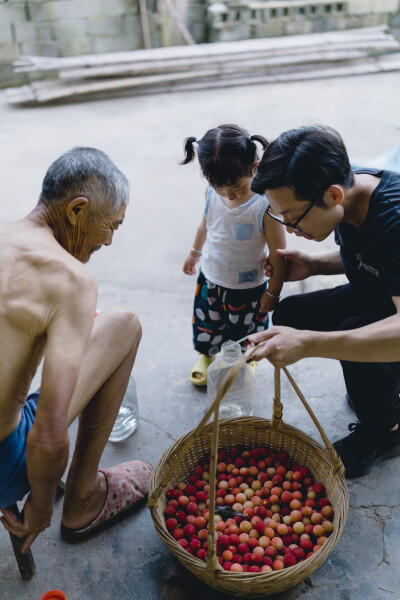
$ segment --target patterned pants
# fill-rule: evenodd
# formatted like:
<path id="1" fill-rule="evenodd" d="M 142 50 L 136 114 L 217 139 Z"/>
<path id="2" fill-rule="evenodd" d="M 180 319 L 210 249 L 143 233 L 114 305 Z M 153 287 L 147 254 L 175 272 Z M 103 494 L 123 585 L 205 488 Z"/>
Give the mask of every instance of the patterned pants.
<path id="1" fill-rule="evenodd" d="M 266 288 L 266 283 L 254 288 L 239 290 L 222 287 L 208 281 L 200 270 L 198 278 L 194 304 L 193 327 L 193 339 L 195 349 L 203 355 L 213 355 L 220 351 L 221 344 L 229 340 L 237 340 L 251 333 L 265 330 L 268 326 L 268 313 L 259 313 L 260 299 Z"/>

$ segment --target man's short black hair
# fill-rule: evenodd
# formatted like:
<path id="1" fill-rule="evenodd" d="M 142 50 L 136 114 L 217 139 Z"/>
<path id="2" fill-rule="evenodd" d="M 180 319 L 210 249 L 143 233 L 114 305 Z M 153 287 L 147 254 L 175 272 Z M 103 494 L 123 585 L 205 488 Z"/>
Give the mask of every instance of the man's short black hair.
<path id="1" fill-rule="evenodd" d="M 302 200 L 315 201 L 317 206 L 324 206 L 323 197 L 326 190 L 332 185 L 341 185 L 346 188 L 350 188 L 354 182 L 354 177 L 344 143 L 339 133 L 331 127 L 315 125 L 290 130 L 281 134 L 278 138 L 269 144 L 264 153 L 251 186 L 252 191 L 263 194 L 265 190 L 286 187 L 293 189 L 297 199 Z"/>

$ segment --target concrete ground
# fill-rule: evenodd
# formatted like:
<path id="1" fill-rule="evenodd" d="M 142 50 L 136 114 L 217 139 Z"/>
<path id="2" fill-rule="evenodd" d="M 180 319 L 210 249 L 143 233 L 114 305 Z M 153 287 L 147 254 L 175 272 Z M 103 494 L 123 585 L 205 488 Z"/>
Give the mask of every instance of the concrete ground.
<path id="1" fill-rule="evenodd" d="M 270 138 L 291 127 L 317 122 L 327 123 L 341 131 L 351 156 L 369 157 L 381 154 L 398 142 L 400 80 L 397 73 L 301 83 L 293 83 L 116 99 L 41 108 L 17 109 L 7 106 L 4 93 L 0 93 L 0 218 L 4 221 L 21 218 L 34 206 L 46 168 L 59 154 L 75 145 L 94 145 L 106 151 L 132 182 L 132 204 L 111 248 L 105 248 L 87 265 L 99 284 L 99 308 L 111 304 L 122 304 L 139 314 L 143 327 L 143 338 L 134 371 L 139 395 L 140 427 L 132 437 L 119 444 L 107 444 L 101 466 L 106 466 L 134 458 L 144 458 L 154 464 L 174 440 L 198 424 L 205 408 L 205 392 L 192 387 L 187 377 L 195 357 L 191 342 L 191 314 L 195 280 L 182 274 L 182 266 L 202 214 L 204 191 L 198 165 L 178 166 L 185 136 L 201 136 L 209 128 L 226 121 L 242 124 L 253 134 L 263 134 Z M 6 531 L 0 531 L 0 600 L 38 600 L 48 589 L 62 589 L 69 600 L 108 600 L 123 598 L 130 600 L 222 600 L 230 597 L 203 585 L 177 561 L 157 535 L 147 508 L 81 545 L 69 546 L 60 537 L 59 526 L 62 500 L 55 504 L 53 525 L 38 538 L 33 547 L 38 572 L 30 582 L 21 581 Z M 326 563 L 303 583 L 276 598 L 291 600 L 380 600 L 400 598 L 400 505 L 399 496 L 400 458 L 381 463 L 365 478 L 348 482 L 351 508 L 343 535 Z M 344 435 L 355 416 L 347 405 L 339 363 L 321 359 L 306 359 L 289 368 L 332 441 Z M 255 415 L 270 418 L 274 371 L 266 361 L 257 368 Z M 283 386 L 284 419 L 318 439 L 318 433 L 286 382 Z M 285 287 L 285 294 L 338 284 L 343 278 L 318 278 Z M 333 248 L 332 238 L 320 245 L 290 236 L 289 246 L 304 247 L 312 254 Z"/>

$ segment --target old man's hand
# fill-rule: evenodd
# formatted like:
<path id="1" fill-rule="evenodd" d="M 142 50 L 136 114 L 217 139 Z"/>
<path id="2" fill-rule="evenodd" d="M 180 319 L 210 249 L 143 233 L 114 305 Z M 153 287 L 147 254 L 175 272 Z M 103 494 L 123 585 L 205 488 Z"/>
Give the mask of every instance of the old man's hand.
<path id="1" fill-rule="evenodd" d="M 24 506 L 23 515 L 23 519 L 16 516 L 10 509 L 6 508 L 2 509 L 3 516 L 0 519 L 6 530 L 21 538 L 25 538 L 22 548 L 22 554 L 26 553 L 38 535 L 51 524 L 52 510 L 51 504 L 49 510 L 42 512 L 38 512 L 31 506 L 31 496 L 29 496 Z"/>

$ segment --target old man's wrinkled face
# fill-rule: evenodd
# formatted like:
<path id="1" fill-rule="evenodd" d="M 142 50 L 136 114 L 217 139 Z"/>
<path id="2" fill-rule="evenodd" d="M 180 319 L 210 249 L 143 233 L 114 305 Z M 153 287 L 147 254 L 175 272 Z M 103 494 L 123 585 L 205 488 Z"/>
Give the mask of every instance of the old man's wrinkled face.
<path id="1" fill-rule="evenodd" d="M 112 242 L 114 233 L 123 222 L 125 215 L 126 209 L 125 205 L 116 212 L 112 214 L 95 217 L 89 219 L 86 225 L 86 230 L 80 253 L 80 256 L 76 256 L 81 262 L 85 263 L 89 261 L 93 253 L 99 250 L 103 246 L 110 246 Z"/>

